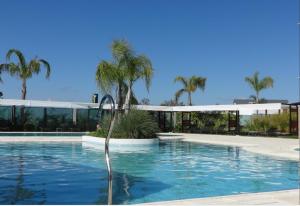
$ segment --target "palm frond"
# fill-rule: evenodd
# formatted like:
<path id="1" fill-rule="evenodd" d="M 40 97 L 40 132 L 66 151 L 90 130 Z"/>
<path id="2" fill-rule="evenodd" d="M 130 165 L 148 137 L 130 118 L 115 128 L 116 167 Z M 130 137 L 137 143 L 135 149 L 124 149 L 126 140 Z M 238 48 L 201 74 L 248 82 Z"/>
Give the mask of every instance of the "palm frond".
<path id="1" fill-rule="evenodd" d="M 190 87 L 191 92 L 193 92 L 198 88 L 202 90 L 203 91 L 204 91 L 206 83 L 206 78 L 198 76 L 192 76 L 190 79 L 189 84 L 191 88 Z"/>
<path id="2" fill-rule="evenodd" d="M 260 89 L 264 89 L 273 87 L 273 79 L 270 77 L 266 77 L 259 82 L 259 87 Z"/>
<path id="3" fill-rule="evenodd" d="M 7 52 L 6 57 L 7 61 L 10 61 L 11 57 L 13 54 L 16 55 L 16 56 L 18 59 L 21 66 L 22 67 L 26 67 L 26 61 L 24 56 L 21 51 L 20 51 L 16 49 L 11 49 Z"/>
<path id="4" fill-rule="evenodd" d="M 38 74 L 40 73 L 40 62 L 36 59 L 32 59 L 28 64 L 27 68 L 25 69 L 28 71 L 24 72 L 26 71 L 22 72 L 28 74 L 25 76 L 30 77 L 31 77 L 33 73 Z"/>
<path id="5" fill-rule="evenodd" d="M 46 78 L 49 78 L 51 72 L 51 68 L 50 65 L 46 60 L 42 59 L 38 59 L 38 60 L 42 65 L 43 63 L 44 68 L 45 66 L 46 72 Z"/>
<path id="6" fill-rule="evenodd" d="M 13 63 L 8 63 L 10 64 L 2 64 L 1 63 L 0 68 L 3 72 L 4 71 L 11 73 L 9 74 L 13 76 L 19 74 L 20 72 L 20 67 L 17 65 Z"/>
<path id="7" fill-rule="evenodd" d="M 182 89 L 178 90 L 175 94 L 175 102 L 178 103 L 178 101 L 181 96 L 185 91 L 186 93 L 186 90 L 185 89 Z"/>
<path id="8" fill-rule="evenodd" d="M 118 80 L 119 77 L 117 73 L 118 72 L 116 67 L 117 66 L 112 63 L 106 61 L 102 61 L 98 64 L 96 72 L 96 80 L 99 87 L 102 92 L 110 92 L 112 87 L 113 87 Z"/>
<path id="9" fill-rule="evenodd" d="M 137 79 L 140 78 L 144 79 L 145 81 L 147 91 L 149 92 L 149 89 L 151 85 L 151 81 L 153 77 L 153 69 L 152 64 L 149 58 L 144 55 L 140 55 L 136 57 L 134 61 L 135 61 L 136 73 L 137 73 L 136 76 Z"/>
<path id="10" fill-rule="evenodd" d="M 185 89 L 188 85 L 188 80 L 185 78 L 181 76 L 177 76 L 174 80 L 175 84 L 176 82 L 180 82 L 184 85 Z"/>
<path id="11" fill-rule="evenodd" d="M 2 71 L 8 71 L 8 64 L 0 64 L 0 71 L 4 72 Z"/>
<path id="12" fill-rule="evenodd" d="M 249 77 L 246 77 L 245 80 L 249 85 L 250 87 L 254 88 L 255 83 L 253 78 Z"/>
<path id="13" fill-rule="evenodd" d="M 114 40 L 111 47 L 113 58 L 115 59 L 115 63 L 125 62 L 126 64 L 127 59 L 131 57 L 129 56 L 133 56 L 134 53 L 131 47 L 127 41 L 122 39 L 120 40 Z"/>

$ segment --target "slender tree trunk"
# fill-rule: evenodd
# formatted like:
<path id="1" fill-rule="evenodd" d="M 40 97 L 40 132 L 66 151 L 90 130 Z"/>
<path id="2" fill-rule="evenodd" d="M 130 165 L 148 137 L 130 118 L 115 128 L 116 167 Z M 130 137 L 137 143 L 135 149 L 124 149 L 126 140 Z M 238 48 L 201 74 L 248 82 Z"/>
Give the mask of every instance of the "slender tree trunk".
<path id="1" fill-rule="evenodd" d="M 22 100 L 24 100 L 26 99 L 27 90 L 26 81 L 24 78 L 22 81 L 22 98 L 21 96 Z"/>
<path id="2" fill-rule="evenodd" d="M 259 92 L 256 92 L 256 102 L 258 105 L 259 101 Z"/>
<path id="3" fill-rule="evenodd" d="M 118 112 L 121 112 L 122 110 L 123 104 L 122 91 L 123 87 L 122 89 L 122 85 L 123 84 L 119 83 L 118 88 L 118 102 L 117 100 L 118 108 Z"/>
<path id="4" fill-rule="evenodd" d="M 126 96 L 124 107 L 125 111 L 125 114 L 129 114 L 128 113 L 130 109 L 130 101 L 132 93 L 132 82 L 129 82 L 128 90 Z"/>
<path id="5" fill-rule="evenodd" d="M 25 112 L 25 108 L 23 105 L 20 110 L 21 116 L 22 129 L 24 130 L 25 128 L 24 126 L 26 121 Z M 22 81 L 22 100 L 25 100 L 26 98 L 27 90 L 26 81 L 24 78 Z"/>
<path id="6" fill-rule="evenodd" d="M 188 105 L 191 106 L 192 106 L 192 101 L 191 92 L 188 92 Z"/>

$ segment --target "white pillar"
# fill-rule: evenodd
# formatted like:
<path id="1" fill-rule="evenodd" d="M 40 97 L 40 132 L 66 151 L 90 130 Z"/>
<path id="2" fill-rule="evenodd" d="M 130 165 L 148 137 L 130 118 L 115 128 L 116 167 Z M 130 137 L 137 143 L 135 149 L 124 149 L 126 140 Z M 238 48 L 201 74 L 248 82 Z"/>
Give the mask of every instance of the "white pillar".
<path id="1" fill-rule="evenodd" d="M 74 108 L 73 111 L 73 124 L 76 125 L 77 123 L 77 109 Z"/>
<path id="2" fill-rule="evenodd" d="M 173 128 L 177 127 L 176 126 L 176 121 L 177 123 L 176 119 L 177 121 L 177 117 L 176 114 L 178 113 L 174 112 L 173 113 Z"/>

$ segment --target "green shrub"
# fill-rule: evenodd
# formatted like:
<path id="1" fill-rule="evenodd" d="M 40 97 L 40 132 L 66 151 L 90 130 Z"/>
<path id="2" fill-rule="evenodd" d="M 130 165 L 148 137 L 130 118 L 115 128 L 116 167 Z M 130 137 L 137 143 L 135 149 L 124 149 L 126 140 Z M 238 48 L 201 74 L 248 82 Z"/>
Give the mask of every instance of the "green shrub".
<path id="1" fill-rule="evenodd" d="M 120 116 L 118 120 L 116 120 L 115 124 L 113 129 L 112 138 L 118 138 L 135 139 L 156 138 L 156 133 L 160 131 L 159 130 L 157 123 L 154 119 L 148 112 L 144 111 L 131 110 L 128 114 Z M 101 128 L 94 132 L 91 132 L 90 135 L 95 136 L 102 137 L 106 137 L 108 130 L 110 119 L 111 118 L 105 117 L 101 124 Z"/>
<path id="2" fill-rule="evenodd" d="M 191 118 L 193 124 L 198 128 L 203 130 L 214 131 L 218 131 L 225 130 L 225 129 L 227 126 L 228 122 L 228 118 L 227 114 L 219 112 L 205 112 L 207 113 L 192 112 L 191 115 L 192 115 Z"/>
<path id="3" fill-rule="evenodd" d="M 289 118 L 288 113 L 285 113 L 281 114 L 272 115 L 262 116 L 253 116 L 246 122 L 245 129 L 249 131 L 254 131 L 267 133 L 270 132 L 278 131 L 279 132 L 288 132 L 289 130 Z"/>
<path id="4" fill-rule="evenodd" d="M 272 115 L 271 122 L 272 126 L 277 129 L 277 131 L 285 133 L 289 132 L 289 114 L 287 113 L 281 113 L 283 114 L 276 115 Z"/>

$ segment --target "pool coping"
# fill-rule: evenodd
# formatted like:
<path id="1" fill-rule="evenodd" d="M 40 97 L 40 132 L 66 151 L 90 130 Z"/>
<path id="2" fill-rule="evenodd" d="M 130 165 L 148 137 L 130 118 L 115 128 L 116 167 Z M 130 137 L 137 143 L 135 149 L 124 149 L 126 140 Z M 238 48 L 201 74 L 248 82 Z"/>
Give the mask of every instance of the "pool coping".
<path id="1" fill-rule="evenodd" d="M 213 197 L 197 198 L 177 200 L 167 201 L 153 202 L 138 204 L 139 205 L 299 205 L 300 202 L 299 197 L 299 189 L 295 189 L 291 190 L 284 190 L 267 192 L 251 193 L 238 194 L 234 195 L 218 196 Z"/>

